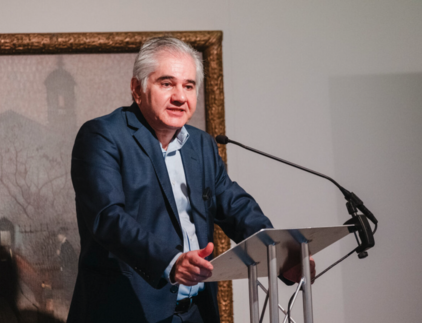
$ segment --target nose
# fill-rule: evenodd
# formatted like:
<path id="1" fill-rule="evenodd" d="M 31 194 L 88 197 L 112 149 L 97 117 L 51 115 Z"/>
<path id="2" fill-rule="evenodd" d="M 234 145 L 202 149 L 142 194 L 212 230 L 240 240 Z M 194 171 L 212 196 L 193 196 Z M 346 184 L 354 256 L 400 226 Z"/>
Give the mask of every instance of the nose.
<path id="1" fill-rule="evenodd" d="M 183 87 L 181 86 L 175 86 L 171 97 L 171 102 L 176 105 L 179 106 L 183 105 L 187 100 L 185 91 Z"/>

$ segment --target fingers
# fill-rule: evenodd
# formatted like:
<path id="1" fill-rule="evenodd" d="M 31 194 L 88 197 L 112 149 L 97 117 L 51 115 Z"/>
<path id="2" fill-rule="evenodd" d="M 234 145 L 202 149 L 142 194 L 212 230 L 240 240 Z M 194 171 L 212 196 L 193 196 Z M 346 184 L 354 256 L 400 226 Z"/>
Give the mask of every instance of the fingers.
<path id="1" fill-rule="evenodd" d="M 310 268 L 311 272 L 313 271 L 315 272 L 316 267 L 314 258 L 311 256 L 310 259 Z"/>
<path id="2" fill-rule="evenodd" d="M 193 252 L 193 254 L 186 257 L 192 266 L 199 267 L 201 270 L 202 268 L 211 271 L 213 270 L 213 268 L 212 264 L 208 261 L 200 257 L 197 252 Z"/>
<path id="3" fill-rule="evenodd" d="M 213 249 L 213 244 L 209 243 L 206 248 L 201 250 L 191 251 L 183 254 L 179 257 L 174 266 L 174 275 L 172 275 L 172 281 L 188 286 L 192 286 L 212 276 L 213 265 L 208 261 L 202 258 L 207 256 L 212 253 Z"/>
<path id="4" fill-rule="evenodd" d="M 315 262 L 312 256 L 310 258 L 310 267 L 311 281 L 312 285 L 314 283 L 316 274 L 316 267 Z"/>
<path id="5" fill-rule="evenodd" d="M 208 256 L 213 252 L 214 246 L 212 242 L 209 242 L 207 246 L 205 248 L 198 251 L 198 256 L 202 258 L 204 258 Z"/>
<path id="6" fill-rule="evenodd" d="M 206 279 L 212 273 L 213 267 L 210 262 L 207 261 L 201 258 L 191 258 L 187 257 L 187 259 L 181 264 L 181 268 L 183 268 L 185 272 L 188 272 L 193 275 L 202 276 L 207 276 Z"/>
<path id="7" fill-rule="evenodd" d="M 212 276 L 212 272 L 210 271 L 201 270 L 200 273 L 193 273 L 188 271 L 180 270 L 175 274 L 175 281 L 178 283 L 188 286 L 192 286 L 197 284 Z"/>
<path id="8" fill-rule="evenodd" d="M 203 281 L 211 276 L 213 274 L 212 273 L 208 271 L 206 272 L 201 272 L 201 274 L 194 274 L 186 272 L 180 272 L 178 276 L 177 282 L 184 285 L 189 286 L 193 286 Z"/>

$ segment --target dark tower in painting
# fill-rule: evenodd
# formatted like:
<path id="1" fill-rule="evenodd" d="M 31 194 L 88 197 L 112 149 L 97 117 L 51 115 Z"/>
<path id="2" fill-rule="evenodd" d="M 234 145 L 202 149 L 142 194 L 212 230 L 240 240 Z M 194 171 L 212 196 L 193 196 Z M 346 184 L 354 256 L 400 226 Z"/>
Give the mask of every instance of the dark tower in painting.
<path id="1" fill-rule="evenodd" d="M 76 82 L 70 73 L 64 69 L 63 57 L 59 56 L 56 69 L 48 75 L 44 83 L 47 91 L 48 117 L 48 125 L 49 129 L 55 132 L 66 136 L 67 137 L 71 136 L 73 138 L 76 133 L 76 119 L 75 96 L 75 88 Z"/>

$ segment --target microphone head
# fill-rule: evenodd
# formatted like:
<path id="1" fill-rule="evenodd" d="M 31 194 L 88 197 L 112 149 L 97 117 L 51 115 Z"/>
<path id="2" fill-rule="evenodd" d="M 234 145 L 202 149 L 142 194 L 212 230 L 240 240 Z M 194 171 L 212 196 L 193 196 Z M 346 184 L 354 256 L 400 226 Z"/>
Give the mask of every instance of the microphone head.
<path id="1" fill-rule="evenodd" d="M 217 135 L 215 138 L 217 143 L 221 144 L 225 144 L 224 145 L 228 143 L 229 143 L 229 138 L 227 136 L 223 135 Z"/>

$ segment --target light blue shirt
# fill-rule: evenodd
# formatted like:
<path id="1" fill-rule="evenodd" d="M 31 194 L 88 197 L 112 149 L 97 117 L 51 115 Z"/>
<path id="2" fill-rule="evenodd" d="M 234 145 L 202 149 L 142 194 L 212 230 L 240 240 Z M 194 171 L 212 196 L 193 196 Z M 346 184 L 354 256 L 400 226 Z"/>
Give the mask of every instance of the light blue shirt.
<path id="1" fill-rule="evenodd" d="M 180 150 L 189 138 L 189 134 L 184 126 L 174 139 L 169 143 L 167 150 L 164 150 L 160 144 L 167 169 L 180 220 L 183 236 L 183 253 L 194 250 L 199 250 L 199 246 L 194 223 L 192 222 L 191 207 L 188 194 L 188 191 L 184 169 L 181 157 Z M 187 286 L 180 284 L 178 294 L 177 300 L 197 295 L 199 291 L 204 290 L 204 283 L 200 283 L 194 286 Z M 182 253 L 178 253 L 172 260 L 164 273 L 165 278 L 169 281 L 170 272 L 175 262 Z"/>

